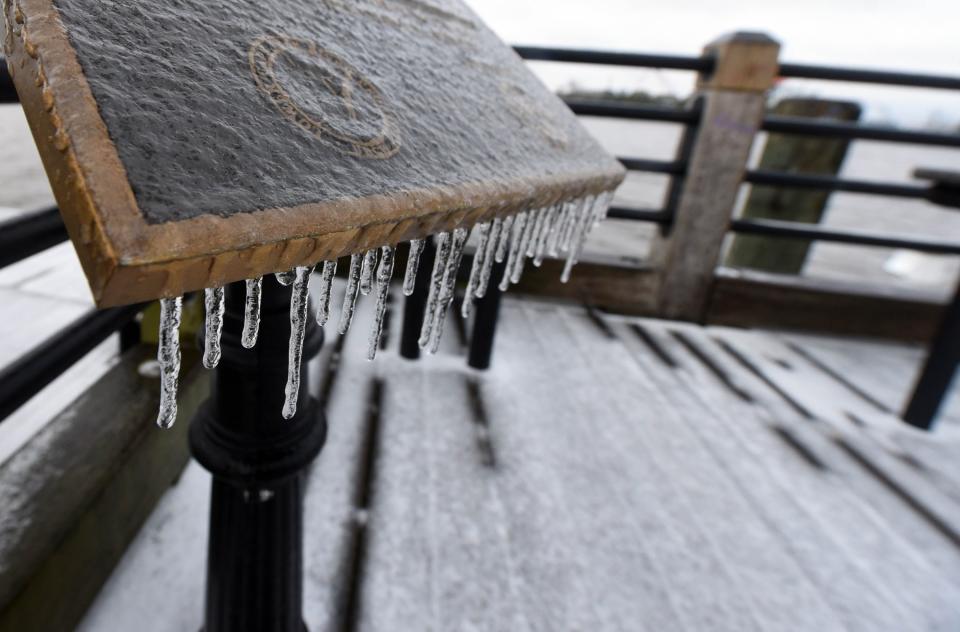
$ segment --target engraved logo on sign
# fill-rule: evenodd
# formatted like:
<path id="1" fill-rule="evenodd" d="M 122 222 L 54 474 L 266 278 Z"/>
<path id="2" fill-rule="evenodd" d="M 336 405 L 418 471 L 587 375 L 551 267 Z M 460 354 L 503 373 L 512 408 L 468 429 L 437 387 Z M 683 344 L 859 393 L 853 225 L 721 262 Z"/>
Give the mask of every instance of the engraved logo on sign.
<path id="1" fill-rule="evenodd" d="M 258 89 L 269 98 L 283 116 L 320 140 L 351 156 L 370 159 L 385 159 L 397 154 L 401 145 L 397 126 L 380 90 L 358 70 L 342 58 L 312 42 L 290 37 L 264 36 L 253 41 L 248 54 L 250 68 Z"/>

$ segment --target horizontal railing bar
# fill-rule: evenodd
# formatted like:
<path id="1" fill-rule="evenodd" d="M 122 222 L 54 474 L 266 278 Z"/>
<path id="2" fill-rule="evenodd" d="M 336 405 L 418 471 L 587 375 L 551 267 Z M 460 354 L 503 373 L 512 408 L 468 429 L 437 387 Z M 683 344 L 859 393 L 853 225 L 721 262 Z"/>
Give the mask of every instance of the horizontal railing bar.
<path id="1" fill-rule="evenodd" d="M 696 71 L 707 74 L 715 69 L 716 60 L 711 57 L 640 53 L 528 46 L 514 46 L 515 51 L 526 60 L 595 64 Z M 952 76 L 857 68 L 827 66 L 785 62 L 779 65 L 778 77 L 786 78 L 811 79 L 937 89 L 960 90 L 960 77 Z"/>
<path id="2" fill-rule="evenodd" d="M 836 67 L 790 63 L 782 63 L 779 67 L 779 75 L 784 78 L 797 78 L 852 82 L 938 89 L 947 89 L 960 90 L 960 77 L 891 71 Z"/>
<path id="3" fill-rule="evenodd" d="M 145 306 L 141 304 L 101 310 L 94 310 L 81 317 L 0 371 L 0 422 L 36 394 L 109 336 L 136 316 Z"/>
<path id="4" fill-rule="evenodd" d="M 626 66 L 695 71 L 707 73 L 713 71 L 716 61 L 710 57 L 704 57 L 626 52 L 603 51 L 580 49 L 564 49 L 529 46 L 514 46 L 514 50 L 524 59 L 529 60 Z"/>
<path id="5" fill-rule="evenodd" d="M 67 237 L 67 233 L 57 208 L 51 208 L 0 223 L 0 268 L 4 267 L 65 241 Z"/>
<path id="6" fill-rule="evenodd" d="M 681 161 L 665 161 L 649 159 L 618 157 L 617 159 L 627 170 L 666 174 L 671 175 L 683 175 L 686 171 L 686 164 Z"/>
<path id="7" fill-rule="evenodd" d="M 834 122 L 809 118 L 768 115 L 763 119 L 762 130 L 769 132 L 851 139 L 895 142 L 953 147 L 960 147 L 960 134 L 952 134 L 911 130 L 904 130 L 888 127 Z"/>
<path id="8" fill-rule="evenodd" d="M 19 103 L 19 98 L 4 58 L 0 58 L 0 103 Z"/>
<path id="9" fill-rule="evenodd" d="M 824 175 L 791 173 L 759 170 L 750 170 L 745 174 L 744 181 L 751 184 L 757 185 L 820 189 L 845 192 L 873 194 L 895 197 L 925 199 L 929 197 L 930 189 L 926 186 L 902 184 L 890 184 L 878 182 L 844 179 Z"/>
<path id="10" fill-rule="evenodd" d="M 606 100 L 592 100 L 586 99 L 564 98 L 565 102 L 575 114 L 581 115 L 678 123 L 690 125 L 699 122 L 700 112 L 696 109 L 683 109 L 652 105 L 628 103 Z"/>
<path id="11" fill-rule="evenodd" d="M 762 236 L 796 238 L 838 243 L 906 249 L 936 254 L 960 255 L 960 243 L 942 242 L 924 239 L 907 239 L 860 232 L 831 230 L 807 224 L 770 220 L 752 220 L 734 219 L 731 224 L 731 230 L 739 234 L 749 234 Z"/>
<path id="12" fill-rule="evenodd" d="M 669 224 L 672 220 L 672 214 L 665 210 L 640 209 L 621 207 L 610 207 L 606 217 L 613 219 L 619 219 L 648 222 L 660 224 Z"/>

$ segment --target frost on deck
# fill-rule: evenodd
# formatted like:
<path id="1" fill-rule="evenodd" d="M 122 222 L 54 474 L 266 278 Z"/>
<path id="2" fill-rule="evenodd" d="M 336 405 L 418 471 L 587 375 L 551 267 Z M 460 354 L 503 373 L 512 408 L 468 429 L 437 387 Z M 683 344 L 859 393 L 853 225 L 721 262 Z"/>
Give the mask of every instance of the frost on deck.
<path id="1" fill-rule="evenodd" d="M 904 427 L 792 350 L 798 344 L 899 408 L 921 351 L 816 337 L 720 329 L 600 315 L 608 335 L 580 309 L 506 298 L 503 305 L 493 368 L 481 375 L 466 368 L 457 337 L 447 335 L 433 361 L 406 362 L 395 353 L 402 319 L 391 318 L 384 332 L 389 342 L 373 364 L 363 358 L 377 316 L 375 301 L 360 301 L 337 363 L 318 358 L 315 370 L 333 385 L 325 405 L 331 435 L 309 476 L 305 503 L 304 618 L 311 632 L 342 630 L 348 593 L 355 592 L 355 630 L 557 630 L 694 630 L 782 632 L 955 630 L 960 626 L 960 503 L 956 452 L 960 445 L 960 410 L 952 403 L 940 430 L 931 437 Z M 142 632 L 196 627 L 202 612 L 207 475 L 192 467 L 158 508 L 80 627 L 81 632 L 134 628 Z M 809 420 L 726 349 L 737 351 L 817 419 Z M 341 298 L 345 283 L 335 281 L 334 297 Z"/>
<path id="2" fill-rule="evenodd" d="M 589 195 L 575 200 L 478 224 L 479 245 L 473 263 L 461 314 L 465 318 L 469 316 L 473 300 L 483 297 L 488 287 L 493 265 L 506 257 L 506 269 L 498 285 L 502 292 L 519 282 L 527 259 L 538 265 L 546 255 L 555 256 L 566 252 L 566 261 L 560 281 L 567 282 L 591 230 L 605 218 L 611 197 L 607 192 L 596 196 Z M 437 235 L 438 247 L 429 285 L 427 304 L 419 345 L 435 354 L 439 348 L 447 313 L 453 301 L 457 276 L 464 248 L 474 227 L 460 227 Z M 378 252 L 376 248 L 351 255 L 346 292 L 341 306 L 338 333 L 344 336 L 349 330 L 359 297 L 372 293 L 375 276 L 377 285 L 375 320 L 372 326 L 366 357 L 373 361 L 380 339 L 386 297 L 393 270 L 394 245 L 386 244 L 379 248 L 381 265 L 377 268 Z M 288 374 L 283 416 L 289 420 L 296 412 L 300 364 L 312 267 L 299 267 L 294 270 L 275 272 L 276 278 L 283 285 L 293 285 L 290 314 L 291 322 Z M 215 368 L 221 356 L 220 343 L 224 312 L 224 287 L 205 289 L 206 320 L 203 365 L 209 369 Z M 168 428 L 176 419 L 176 375 L 180 365 L 163 359 L 165 351 L 168 356 L 175 350 L 160 348 L 163 396 L 158 424 Z M 246 349 L 255 346 L 259 319 L 261 278 L 247 280 L 247 296 L 242 344 Z M 325 261 L 321 273 L 317 323 L 323 327 L 328 321 L 330 294 L 337 262 Z M 406 295 L 411 294 L 424 242 L 420 239 L 411 241 L 403 288 Z M 180 318 L 161 318 L 161 340 L 177 339 Z"/>

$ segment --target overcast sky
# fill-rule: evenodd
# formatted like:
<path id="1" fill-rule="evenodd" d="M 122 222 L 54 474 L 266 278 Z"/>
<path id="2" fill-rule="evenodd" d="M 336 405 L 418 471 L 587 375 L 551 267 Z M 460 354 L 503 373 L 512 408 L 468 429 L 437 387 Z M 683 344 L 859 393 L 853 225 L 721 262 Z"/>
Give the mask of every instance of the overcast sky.
<path id="1" fill-rule="evenodd" d="M 782 42 L 781 60 L 960 75 L 960 0 L 671 0 L 654 2 L 649 0 L 466 0 L 507 42 L 582 48 L 696 54 L 704 44 L 722 33 L 737 30 L 762 30 Z M 921 125 L 933 120 L 960 122 L 960 93 L 954 92 L 881 88 L 838 83 L 790 82 L 785 88 L 800 92 L 859 99 L 867 104 L 867 117 L 874 120 L 893 119 L 908 125 Z M 589 87 L 637 88 L 686 95 L 693 81 L 689 73 L 626 71 L 553 64 L 535 64 L 536 71 L 555 89 L 573 81 Z"/>

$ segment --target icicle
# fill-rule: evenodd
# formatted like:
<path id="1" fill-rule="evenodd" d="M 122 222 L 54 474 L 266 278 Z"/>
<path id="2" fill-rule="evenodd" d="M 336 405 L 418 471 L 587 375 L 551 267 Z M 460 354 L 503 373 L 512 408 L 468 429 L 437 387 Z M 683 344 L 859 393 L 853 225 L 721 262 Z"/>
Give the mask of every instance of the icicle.
<path id="1" fill-rule="evenodd" d="M 555 220 L 552 225 L 548 238 L 547 251 L 548 255 L 556 258 L 559 254 L 560 243 L 569 217 L 569 204 L 565 202 L 560 202 L 558 206 Z"/>
<path id="2" fill-rule="evenodd" d="M 594 200 L 594 227 L 605 219 L 612 200 L 613 194 L 611 191 L 604 191 Z"/>
<path id="3" fill-rule="evenodd" d="M 512 228 L 515 220 L 514 216 L 509 216 L 504 219 L 503 220 L 500 234 L 495 253 L 495 261 L 498 263 L 503 262 L 507 254 L 508 249 L 512 232 Z"/>
<path id="4" fill-rule="evenodd" d="M 367 251 L 364 255 L 360 280 L 360 293 L 365 296 L 370 294 L 372 288 L 374 272 L 377 262 L 377 250 L 375 248 Z"/>
<path id="5" fill-rule="evenodd" d="M 256 277 L 258 278 L 246 280 L 246 294 L 245 301 L 244 320 L 241 341 L 243 347 L 249 349 L 255 346 L 258 336 L 260 321 L 260 315 L 262 284 L 262 277 Z"/>
<path id="6" fill-rule="evenodd" d="M 296 274 L 295 270 L 290 270 L 288 271 L 275 273 L 275 278 L 280 284 L 284 286 L 288 286 L 295 281 Z"/>
<path id="7" fill-rule="evenodd" d="M 160 317 L 158 359 L 161 372 L 161 390 L 159 410 L 157 421 L 159 427 L 165 429 L 170 428 L 175 422 L 177 415 L 177 391 L 181 360 L 179 333 L 182 310 L 182 297 L 160 299 Z"/>
<path id="8" fill-rule="evenodd" d="M 332 282 L 336 272 L 337 266 L 337 259 L 324 262 L 320 278 L 318 307 L 316 317 L 316 321 L 319 326 L 323 327 L 326 323 L 329 317 L 329 307 L 332 288 Z"/>
<path id="9" fill-rule="evenodd" d="M 295 268 L 295 276 L 290 305 L 290 335 L 288 349 L 288 373 L 282 415 L 284 419 L 291 419 L 296 412 L 300 385 L 301 366 L 303 346 L 308 315 L 309 287 L 309 282 L 313 267 L 303 266 Z"/>
<path id="10" fill-rule="evenodd" d="M 469 230 L 462 228 L 458 228 L 453 231 L 452 245 L 444 274 L 439 300 L 433 315 L 434 321 L 431 334 L 430 353 L 434 354 L 438 351 L 449 306 L 455 295 L 456 280 L 465 244 L 469 236 Z"/>
<path id="11" fill-rule="evenodd" d="M 518 283 L 525 265 L 525 261 L 528 254 L 536 227 L 536 219 L 540 211 L 534 211 L 528 213 L 521 239 L 517 256 L 514 261 L 514 265 L 510 273 L 510 282 L 514 284 Z"/>
<path id="12" fill-rule="evenodd" d="M 497 249 L 504 222 L 501 218 L 496 218 L 492 224 L 489 236 L 483 265 L 474 295 L 478 298 L 484 297 L 488 286 L 493 267 Z"/>
<path id="13" fill-rule="evenodd" d="M 480 280 L 481 271 L 485 266 L 491 226 L 491 222 L 486 222 L 478 225 L 478 242 L 472 263 L 471 270 L 461 310 L 461 314 L 464 319 L 468 317 L 472 307 L 475 292 Z"/>
<path id="14" fill-rule="evenodd" d="M 540 267 L 547 250 L 549 240 L 555 229 L 555 223 L 559 209 L 558 205 L 555 204 L 548 209 L 545 215 L 544 223 L 535 247 L 533 263 L 535 267 Z"/>
<path id="15" fill-rule="evenodd" d="M 423 319 L 420 336 L 417 344 L 423 349 L 429 344 L 433 323 L 433 314 L 436 308 L 446 267 L 447 259 L 449 258 L 451 243 L 451 235 L 448 231 L 437 235 L 437 251 L 431 276 L 428 297 Z"/>
<path id="16" fill-rule="evenodd" d="M 415 287 L 417 273 L 421 255 L 425 246 L 425 241 L 422 239 L 414 239 L 409 242 L 409 250 L 404 278 L 403 285 L 403 295 L 408 296 L 413 294 Z"/>
<path id="17" fill-rule="evenodd" d="M 571 242 L 567 260 L 561 276 L 561 283 L 568 283 L 573 266 L 577 263 L 587 237 L 593 224 L 593 219 L 592 208 L 585 198 L 583 202 L 580 206 L 580 212 L 575 227 L 572 231 Z"/>
<path id="18" fill-rule="evenodd" d="M 562 229 L 559 246 L 561 252 L 567 252 L 570 250 L 573 236 L 580 221 L 580 211 L 582 207 L 583 200 L 579 199 L 568 203 L 568 214 Z"/>
<path id="19" fill-rule="evenodd" d="M 507 257 L 507 261 L 503 276 L 500 282 L 499 289 L 503 291 L 508 290 L 513 268 L 516 264 L 516 260 L 520 253 L 521 243 L 527 221 L 527 213 L 523 212 L 517 215 L 513 223 L 513 228 L 510 243 L 509 253 Z"/>
<path id="20" fill-rule="evenodd" d="M 380 261 L 376 276 L 378 292 L 375 313 L 374 325 L 369 338 L 368 344 L 367 359 L 372 361 L 375 357 L 378 348 L 382 333 L 384 316 L 386 311 L 388 294 L 394 266 L 394 248 L 390 246 L 383 246 L 380 250 Z"/>
<path id="21" fill-rule="evenodd" d="M 215 368 L 219 362 L 221 355 L 221 339 L 224 311 L 224 287 L 205 288 L 205 347 L 202 361 L 205 368 L 210 369 Z"/>
<path id="22" fill-rule="evenodd" d="M 350 326 L 355 309 L 363 256 L 359 254 L 352 254 L 350 261 L 350 266 L 345 294 L 342 306 L 338 328 L 338 332 L 342 335 L 346 333 Z"/>
<path id="23" fill-rule="evenodd" d="M 543 230 L 548 210 L 547 208 L 541 208 L 535 212 L 526 249 L 524 251 L 526 257 L 531 258 L 535 256 L 536 252 L 536 248 Z"/>

